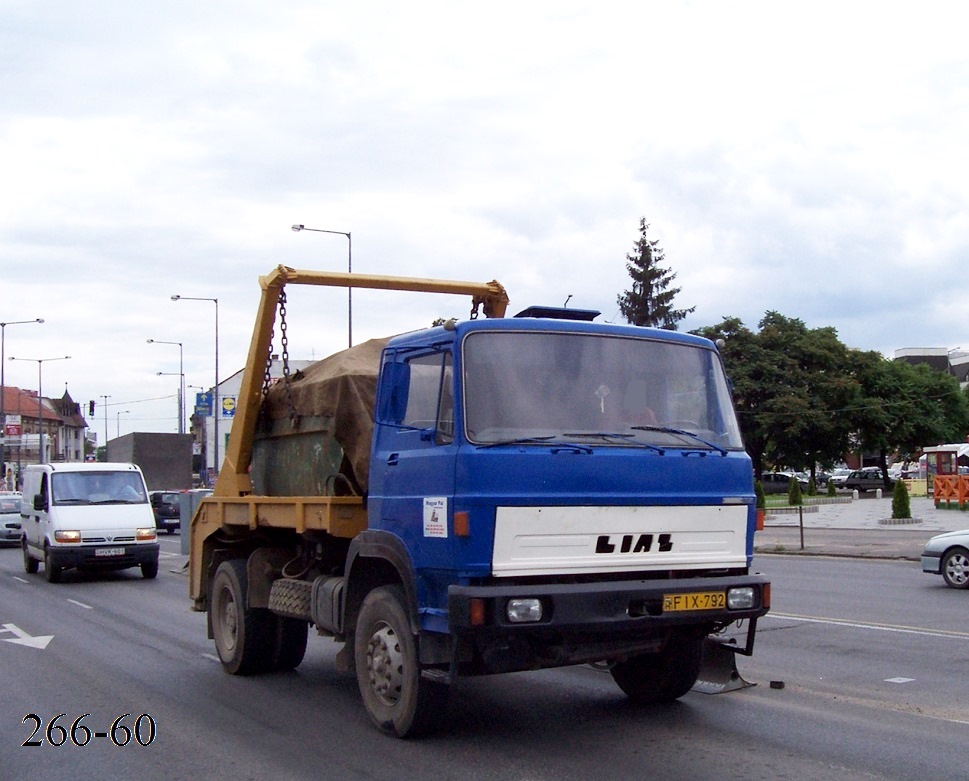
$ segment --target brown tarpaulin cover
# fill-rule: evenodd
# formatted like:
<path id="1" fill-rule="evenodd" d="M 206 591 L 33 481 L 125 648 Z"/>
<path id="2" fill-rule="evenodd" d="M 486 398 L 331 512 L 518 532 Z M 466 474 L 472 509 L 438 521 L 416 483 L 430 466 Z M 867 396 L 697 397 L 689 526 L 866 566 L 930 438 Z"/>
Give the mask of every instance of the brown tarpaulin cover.
<path id="1" fill-rule="evenodd" d="M 333 417 L 333 434 L 353 469 L 353 476 L 362 490 L 366 491 L 368 487 L 370 449 L 373 429 L 373 414 L 381 353 L 391 337 L 370 340 L 325 358 L 294 374 L 289 384 L 290 392 L 286 392 L 285 383 L 281 380 L 272 385 L 264 403 L 263 411 L 272 421 L 290 416 L 290 400 L 297 416 Z"/>

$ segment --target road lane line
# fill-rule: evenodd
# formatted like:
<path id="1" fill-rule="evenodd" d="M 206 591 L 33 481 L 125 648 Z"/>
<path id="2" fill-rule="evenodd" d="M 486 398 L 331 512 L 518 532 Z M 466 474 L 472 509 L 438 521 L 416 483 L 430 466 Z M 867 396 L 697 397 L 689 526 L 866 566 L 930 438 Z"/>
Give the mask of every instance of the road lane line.
<path id="1" fill-rule="evenodd" d="M 969 632 L 939 629 L 930 629 L 872 622 L 861 622 L 842 619 L 770 612 L 765 618 L 832 625 L 836 625 L 862 629 L 948 638 L 964 640 L 969 638 Z"/>
<path id="2" fill-rule="evenodd" d="M 68 602 L 85 609 L 93 609 L 93 607 L 73 599 L 67 599 Z"/>

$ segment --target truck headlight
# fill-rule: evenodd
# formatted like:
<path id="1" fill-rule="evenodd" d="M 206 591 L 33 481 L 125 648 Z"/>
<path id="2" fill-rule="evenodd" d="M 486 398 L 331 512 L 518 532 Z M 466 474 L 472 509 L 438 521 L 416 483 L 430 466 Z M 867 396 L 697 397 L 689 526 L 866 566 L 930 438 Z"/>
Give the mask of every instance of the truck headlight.
<path id="1" fill-rule="evenodd" d="M 138 528 L 136 531 L 136 541 L 150 541 L 156 539 L 156 528 Z"/>
<path id="2" fill-rule="evenodd" d="M 757 601 L 757 597 L 755 588 L 749 586 L 732 588 L 727 591 L 727 606 L 729 610 L 751 609 L 756 607 Z"/>
<path id="3" fill-rule="evenodd" d="M 55 532 L 54 538 L 57 543 L 81 543 L 81 532 L 78 530 L 60 530 Z"/>
<path id="4" fill-rule="evenodd" d="M 532 623 L 542 621 L 543 612 L 541 600 L 536 598 L 516 598 L 508 600 L 506 607 L 506 615 L 510 623 Z"/>

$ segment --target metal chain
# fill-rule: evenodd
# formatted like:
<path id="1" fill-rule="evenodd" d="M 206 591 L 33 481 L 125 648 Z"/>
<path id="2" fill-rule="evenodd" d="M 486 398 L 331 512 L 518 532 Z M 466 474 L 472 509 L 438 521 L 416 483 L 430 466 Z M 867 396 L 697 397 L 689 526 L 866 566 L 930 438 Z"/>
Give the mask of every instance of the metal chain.
<path id="1" fill-rule="evenodd" d="M 298 416 L 293 401 L 291 383 L 291 375 L 289 363 L 288 338 L 287 332 L 288 326 L 286 319 L 286 294 L 284 289 L 280 291 L 279 302 L 280 339 L 282 364 L 282 372 L 289 417 L 290 421 L 295 424 Z"/>

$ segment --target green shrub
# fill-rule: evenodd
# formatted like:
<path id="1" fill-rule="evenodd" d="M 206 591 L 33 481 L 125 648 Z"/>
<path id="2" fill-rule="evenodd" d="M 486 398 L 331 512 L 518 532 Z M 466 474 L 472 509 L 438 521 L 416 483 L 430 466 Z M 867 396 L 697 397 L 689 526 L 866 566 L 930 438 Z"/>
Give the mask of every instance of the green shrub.
<path id="1" fill-rule="evenodd" d="M 815 479 L 812 475 L 809 479 L 807 490 L 807 495 L 812 497 L 817 495 L 817 488 Z"/>
<path id="2" fill-rule="evenodd" d="M 803 502 L 802 492 L 799 484 L 796 478 L 792 477 L 789 482 L 788 499 L 788 504 L 792 506 L 800 506 Z"/>
<path id="3" fill-rule="evenodd" d="M 762 483 L 760 480 L 755 480 L 756 508 L 759 509 L 765 509 L 766 505 L 765 496 Z"/>
<path id="4" fill-rule="evenodd" d="M 910 503 L 908 490 L 904 480 L 898 479 L 895 483 L 893 491 L 892 508 L 892 519 L 911 519 L 911 514 Z"/>
<path id="5" fill-rule="evenodd" d="M 831 480 L 827 483 L 826 496 L 829 497 L 836 497 L 837 495 L 836 489 L 834 484 Z"/>

